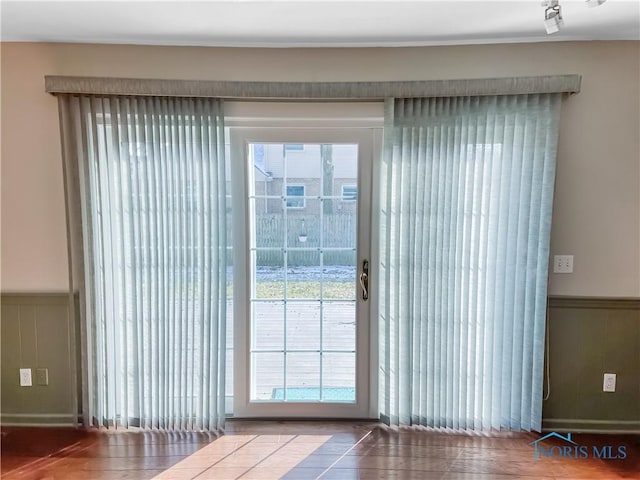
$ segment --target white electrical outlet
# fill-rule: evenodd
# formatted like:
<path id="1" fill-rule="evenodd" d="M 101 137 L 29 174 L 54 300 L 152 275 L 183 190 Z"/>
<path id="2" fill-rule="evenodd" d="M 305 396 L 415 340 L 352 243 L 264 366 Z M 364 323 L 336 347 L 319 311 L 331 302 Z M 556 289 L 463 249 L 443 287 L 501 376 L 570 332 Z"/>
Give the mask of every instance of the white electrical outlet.
<path id="1" fill-rule="evenodd" d="M 604 375 L 603 386 L 603 391 L 606 392 L 615 392 L 616 386 L 616 374 L 612 373 L 605 373 Z"/>
<path id="2" fill-rule="evenodd" d="M 573 273 L 573 265 L 574 255 L 555 255 L 553 265 L 553 273 Z"/>
<path id="3" fill-rule="evenodd" d="M 30 368 L 21 368 L 20 371 L 20 386 L 24 386 L 22 387 L 28 386 L 32 386 L 32 373 Z"/>

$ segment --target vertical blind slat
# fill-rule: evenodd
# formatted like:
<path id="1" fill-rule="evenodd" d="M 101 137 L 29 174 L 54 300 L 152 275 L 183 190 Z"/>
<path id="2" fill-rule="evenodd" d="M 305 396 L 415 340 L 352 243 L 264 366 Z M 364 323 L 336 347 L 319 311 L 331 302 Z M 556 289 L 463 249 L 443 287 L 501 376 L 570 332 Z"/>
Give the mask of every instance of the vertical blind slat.
<path id="1" fill-rule="evenodd" d="M 72 285 L 78 285 L 82 297 L 83 353 L 84 382 L 88 394 L 83 404 L 83 419 L 96 425 L 172 429 L 219 429 L 224 425 L 224 376 L 225 334 L 226 278 L 226 175 L 224 161 L 224 127 L 220 100 L 141 97 L 97 97 L 60 95 L 65 168 L 77 172 L 77 180 L 70 186 L 81 200 L 83 248 L 72 252 L 75 261 L 84 262 Z"/>
<path id="2" fill-rule="evenodd" d="M 487 429 L 540 430 L 541 420 L 543 349 L 549 241 L 560 94 L 411 99 L 399 99 L 387 103 L 382 171 L 380 291 L 381 373 L 381 417 L 389 424 L 421 424 L 434 427 Z"/>

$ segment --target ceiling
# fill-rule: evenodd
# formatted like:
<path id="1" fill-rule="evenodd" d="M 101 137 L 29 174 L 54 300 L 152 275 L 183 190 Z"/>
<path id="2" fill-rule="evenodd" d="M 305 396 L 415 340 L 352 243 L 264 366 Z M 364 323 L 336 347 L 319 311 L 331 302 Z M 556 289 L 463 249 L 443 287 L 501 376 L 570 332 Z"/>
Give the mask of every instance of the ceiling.
<path id="1" fill-rule="evenodd" d="M 165 45 L 283 47 L 326 47 L 405 46 L 582 40 L 640 40 L 640 0 L 609 0 L 598 8 L 588 8 L 584 0 L 560 0 L 565 26 L 558 34 L 546 35 L 543 23 L 544 10 L 540 0 L 486 1 L 426 1 L 302 0 L 292 1 L 264 0 L 156 1 L 3 1 L 0 5 L 2 41 L 59 42 Z"/>

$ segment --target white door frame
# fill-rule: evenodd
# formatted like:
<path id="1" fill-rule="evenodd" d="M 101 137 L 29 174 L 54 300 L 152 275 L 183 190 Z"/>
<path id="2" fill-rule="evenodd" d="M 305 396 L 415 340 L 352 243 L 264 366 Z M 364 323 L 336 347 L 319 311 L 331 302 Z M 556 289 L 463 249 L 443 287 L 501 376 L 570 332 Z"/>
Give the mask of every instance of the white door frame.
<path id="1" fill-rule="evenodd" d="M 318 128 L 300 128 L 279 126 L 275 128 L 261 127 L 231 127 L 230 132 L 233 223 L 234 255 L 234 417 L 315 418 L 320 417 L 343 418 L 377 418 L 377 322 L 372 321 L 377 317 L 372 299 L 377 284 L 375 271 L 376 259 L 372 259 L 372 242 L 377 244 L 377 238 L 372 238 L 371 213 L 377 198 L 372 198 L 373 166 L 379 161 L 381 133 L 379 129 L 368 127 L 351 127 L 330 128 L 324 122 Z M 248 195 L 250 172 L 246 147 L 250 143 L 271 143 L 358 143 L 358 178 L 359 188 L 357 250 L 358 274 L 365 259 L 369 260 L 371 281 L 369 287 L 369 301 L 363 301 L 361 287 L 357 288 L 356 314 L 357 320 L 356 347 L 357 397 L 356 404 L 303 402 L 250 402 L 250 369 L 250 312 L 249 283 L 251 279 L 251 269 L 249 252 L 250 224 Z"/>

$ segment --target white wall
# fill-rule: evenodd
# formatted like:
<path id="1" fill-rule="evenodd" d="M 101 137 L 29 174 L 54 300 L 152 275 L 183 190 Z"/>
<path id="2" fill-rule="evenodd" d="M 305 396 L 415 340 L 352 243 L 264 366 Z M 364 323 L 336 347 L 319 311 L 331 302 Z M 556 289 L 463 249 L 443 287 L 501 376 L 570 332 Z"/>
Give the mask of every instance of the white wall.
<path id="1" fill-rule="evenodd" d="M 582 92 L 567 99 L 562 112 L 557 183 L 552 232 L 552 253 L 575 254 L 575 272 L 571 275 L 552 275 L 550 293 L 561 295 L 640 297 L 640 42 L 568 42 L 560 43 L 373 49 L 229 49 L 225 48 L 3 43 L 1 47 L 2 81 L 1 211 L 2 241 L 2 291 L 63 291 L 68 287 L 64 201 L 56 99 L 44 92 L 44 74 L 186 79 L 288 81 L 420 80 L 576 73 L 583 75 Z"/>

